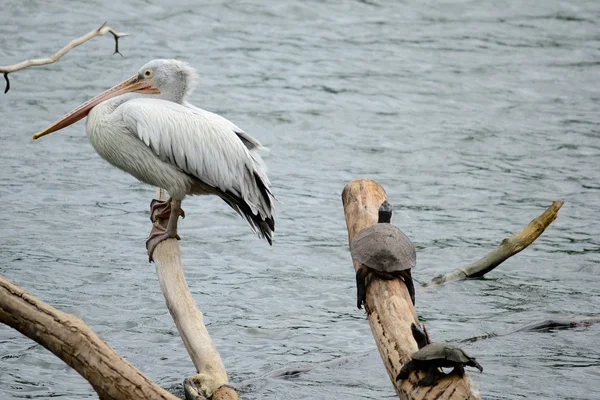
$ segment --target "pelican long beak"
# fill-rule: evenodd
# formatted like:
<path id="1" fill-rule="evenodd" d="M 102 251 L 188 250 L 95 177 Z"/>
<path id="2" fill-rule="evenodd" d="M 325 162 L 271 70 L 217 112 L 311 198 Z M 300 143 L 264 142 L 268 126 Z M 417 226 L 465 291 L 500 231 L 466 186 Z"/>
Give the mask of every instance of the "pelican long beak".
<path id="1" fill-rule="evenodd" d="M 138 75 L 134 76 L 122 82 L 89 100 L 67 114 L 59 120 L 44 130 L 38 132 L 33 135 L 33 139 L 35 140 L 43 136 L 69 126 L 87 116 L 91 109 L 95 106 L 104 101 L 119 95 L 130 92 L 146 93 L 151 94 L 158 94 L 161 92 L 148 80 L 144 79 Z"/>

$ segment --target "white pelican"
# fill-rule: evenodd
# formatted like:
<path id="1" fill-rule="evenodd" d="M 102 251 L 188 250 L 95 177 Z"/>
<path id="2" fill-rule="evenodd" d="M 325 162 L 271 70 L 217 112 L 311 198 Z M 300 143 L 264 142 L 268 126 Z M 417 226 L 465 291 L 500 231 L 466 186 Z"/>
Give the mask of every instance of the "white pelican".
<path id="1" fill-rule="evenodd" d="M 185 216 L 180 204 L 186 195 L 217 195 L 249 222 L 252 229 L 271 244 L 274 227 L 275 198 L 271 192 L 265 166 L 257 151 L 262 147 L 260 143 L 228 120 L 216 114 L 195 107 L 186 101 L 194 85 L 196 71 L 184 62 L 173 60 L 153 60 L 142 67 L 137 74 L 91 99 L 67 114 L 48 128 L 33 135 L 33 140 L 66 127 L 87 116 L 86 131 L 91 144 L 99 155 L 111 164 L 145 183 L 166 189 L 171 197 L 168 201 L 152 203 L 152 220 L 168 217 L 167 227 L 160 227 L 156 222 L 146 245 L 151 260 L 154 247 L 161 241 L 170 238 L 177 238 L 177 222 L 180 215 Z"/>

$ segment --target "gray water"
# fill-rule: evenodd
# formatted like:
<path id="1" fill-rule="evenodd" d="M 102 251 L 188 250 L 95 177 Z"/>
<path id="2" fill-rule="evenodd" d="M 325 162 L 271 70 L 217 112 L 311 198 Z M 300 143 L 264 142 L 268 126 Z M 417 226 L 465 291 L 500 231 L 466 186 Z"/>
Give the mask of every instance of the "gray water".
<path id="1" fill-rule="evenodd" d="M 98 37 L 67 54 L 59 63 L 11 73 L 12 91 L 0 97 L 0 201 L 0 274 L 59 309 L 80 316 L 115 349 L 162 386 L 178 393 L 183 378 L 195 372 L 161 296 L 153 264 L 148 264 L 144 243 L 149 230 L 148 205 L 154 191 L 99 159 L 87 141 L 82 122 L 33 143 L 30 136 L 87 99 L 131 75 L 153 58 L 179 58 L 198 68 L 200 80 L 190 102 L 229 118 L 272 150 L 266 157 L 274 192 L 282 202 L 272 248 L 254 236 L 246 224 L 217 198 L 189 198 L 183 203 L 188 216 L 180 225 L 183 260 L 188 282 L 234 385 L 243 382 L 243 399 L 390 399 L 395 397 L 363 313 L 355 308 L 355 287 L 340 196 L 344 184 L 357 177 L 372 177 L 384 186 L 395 209 L 395 221 L 418 246 L 418 264 L 412 275 L 421 282 L 477 259 L 543 211 L 555 198 L 566 201 L 557 219 L 535 243 L 481 280 L 460 282 L 417 293 L 417 309 L 435 341 L 459 340 L 488 332 L 504 331 L 546 317 L 600 316 L 600 114 L 600 4 L 596 1 L 349 1 L 213 2 L 140 0 L 119 2 L 3 0 L 0 9 L 0 65 L 47 55 L 106 20 L 114 28 L 131 34 L 119 43 L 123 56 L 112 56 L 113 38 Z M 484 365 L 484 374 L 470 373 L 485 399 L 597 399 L 600 388 L 599 325 L 567 331 L 517 333 L 464 345 Z M 6 326 L 0 326 L 0 398 L 95 398 L 86 381 L 49 352 Z M 313 371 L 289 379 L 260 377 L 280 367 L 315 365 Z M 350 357 L 335 366 L 319 362 Z"/>

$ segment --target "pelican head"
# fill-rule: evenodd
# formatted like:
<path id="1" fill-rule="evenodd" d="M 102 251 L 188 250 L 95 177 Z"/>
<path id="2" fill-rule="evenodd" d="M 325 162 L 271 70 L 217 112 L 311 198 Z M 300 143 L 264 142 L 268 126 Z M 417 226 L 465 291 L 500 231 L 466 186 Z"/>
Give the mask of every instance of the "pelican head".
<path id="1" fill-rule="evenodd" d="M 196 71 L 186 63 L 181 61 L 175 60 L 157 59 L 149 62 L 141 68 L 138 74 L 139 80 L 149 80 L 153 86 L 160 91 L 160 98 L 178 103 L 182 103 L 192 91 L 196 81 Z"/>
<path id="2" fill-rule="evenodd" d="M 163 99 L 179 103 L 184 101 L 193 88 L 196 75 L 195 70 L 186 63 L 176 60 L 164 60 L 158 59 L 149 62 L 140 69 L 135 75 L 87 101 L 44 130 L 33 135 L 34 140 L 53 132 L 57 131 L 73 124 L 88 115 L 91 109 L 102 102 L 123 94 L 130 93 L 153 94 Z"/>

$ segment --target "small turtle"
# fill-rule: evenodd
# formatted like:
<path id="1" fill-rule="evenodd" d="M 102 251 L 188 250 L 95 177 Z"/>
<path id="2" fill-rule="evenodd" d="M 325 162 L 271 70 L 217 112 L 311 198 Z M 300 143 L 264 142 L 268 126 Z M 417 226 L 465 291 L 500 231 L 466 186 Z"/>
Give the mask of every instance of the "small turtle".
<path id="1" fill-rule="evenodd" d="M 416 265 L 416 254 L 415 247 L 406 235 L 395 226 L 391 224 L 392 208 L 386 199 L 381 205 L 378 214 L 378 223 L 374 225 L 361 230 L 350 243 L 351 258 L 363 265 L 356 271 L 357 297 L 357 307 L 361 309 L 366 297 L 366 280 L 368 275 L 372 273 L 382 279 L 390 280 L 399 278 L 403 280 L 409 292 L 413 305 L 415 304 L 415 290 L 411 275 L 411 269 Z"/>
<path id="2" fill-rule="evenodd" d="M 406 363 L 401 369 L 395 380 L 406 379 L 412 370 L 421 370 L 428 371 L 427 375 L 416 383 L 420 386 L 428 386 L 432 385 L 441 377 L 446 375 L 439 372 L 438 368 L 454 368 L 452 372 L 462 377 L 464 373 L 464 366 L 470 366 L 479 369 L 481 373 L 484 369 L 476 360 L 460 348 L 449 344 L 437 343 L 428 343 L 426 334 L 413 323 L 411 326 L 412 333 L 420 349 L 412 355 L 412 360 Z"/>

